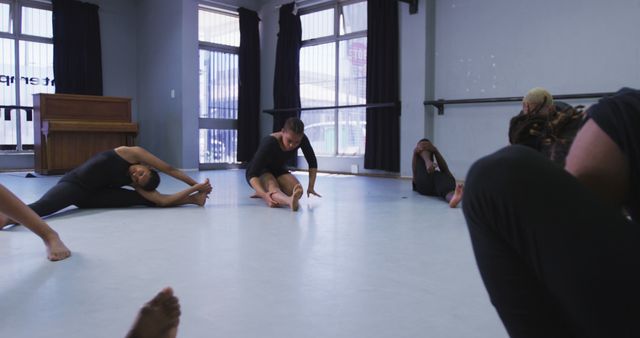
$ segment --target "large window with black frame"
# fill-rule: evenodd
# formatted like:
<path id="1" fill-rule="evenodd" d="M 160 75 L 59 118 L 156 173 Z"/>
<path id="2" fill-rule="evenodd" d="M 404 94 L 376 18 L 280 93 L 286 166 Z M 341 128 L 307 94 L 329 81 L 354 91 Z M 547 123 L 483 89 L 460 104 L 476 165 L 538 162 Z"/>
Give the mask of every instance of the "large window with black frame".
<path id="1" fill-rule="evenodd" d="M 238 50 L 240 39 L 239 17 L 236 13 L 206 6 L 200 6 L 199 11 L 199 154 L 200 168 L 206 169 L 227 167 L 236 163 L 237 141 L 238 75 Z"/>
<path id="2" fill-rule="evenodd" d="M 33 107 L 33 93 L 55 93 L 55 82 L 53 74 L 52 10 L 50 2 L 44 1 L 12 0 L 0 0 L 0 151 L 17 151 L 33 149 L 34 137 L 34 129 L 32 115 L 25 110 L 16 109 L 8 107 Z"/>
<path id="3" fill-rule="evenodd" d="M 300 86 L 301 104 L 303 108 L 323 107 L 336 107 L 366 104 L 367 5 L 366 1 L 339 1 L 328 4 L 301 9 L 300 13 L 302 28 L 302 46 L 300 54 Z M 339 157 L 346 156 L 362 157 L 365 149 L 366 110 L 363 106 L 355 108 L 341 108 L 302 110 L 301 118 L 305 124 L 305 133 L 309 138 L 316 153 L 321 156 Z"/>

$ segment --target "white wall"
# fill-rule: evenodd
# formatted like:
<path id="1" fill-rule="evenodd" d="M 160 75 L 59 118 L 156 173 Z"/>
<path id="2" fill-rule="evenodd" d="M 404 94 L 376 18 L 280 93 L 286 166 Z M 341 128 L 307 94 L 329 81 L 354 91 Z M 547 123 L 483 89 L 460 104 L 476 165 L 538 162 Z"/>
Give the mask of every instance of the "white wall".
<path id="1" fill-rule="evenodd" d="M 411 167 L 411 154 L 418 140 L 426 136 L 425 125 L 427 117 L 423 103 L 427 89 L 426 78 L 428 63 L 424 61 L 430 58 L 427 54 L 427 16 L 428 12 L 425 8 L 424 2 L 420 2 L 418 13 L 411 15 L 407 4 L 400 4 L 399 8 L 400 24 L 400 99 L 402 104 L 401 127 L 401 176 L 412 176 Z"/>
<path id="2" fill-rule="evenodd" d="M 532 87 L 543 86 L 555 94 L 566 94 L 614 91 L 623 86 L 637 86 L 640 76 L 640 46 L 637 42 L 636 32 L 640 30 L 640 0 L 595 1 L 573 0 L 555 1 L 551 0 L 529 1 L 497 0 L 436 0 L 436 44 L 435 97 L 446 99 L 455 99 L 512 96 L 522 96 Z M 435 142 L 448 161 L 455 175 L 463 179 L 473 161 L 506 145 L 509 118 L 520 110 L 517 104 L 448 106 L 444 116 L 435 116 Z M 570 100 L 571 104 L 583 103 Z"/>
<path id="3" fill-rule="evenodd" d="M 199 74 L 198 29 L 198 0 L 139 0 L 137 14 L 138 19 L 137 36 L 139 43 L 137 65 L 139 102 L 138 103 L 140 129 L 139 144 L 173 165 L 185 169 L 194 169 L 198 167 L 199 132 L 198 127 L 198 78 Z M 251 0 L 239 1 L 224 0 L 216 2 L 238 6 L 243 6 L 256 9 L 256 3 Z M 173 90 L 175 97 L 170 97 Z"/>
<path id="4" fill-rule="evenodd" d="M 132 108 L 134 120 L 137 115 L 137 74 L 136 70 L 137 44 L 136 35 L 131 33 L 136 31 L 136 22 L 137 18 L 135 3 L 127 0 L 93 0 L 88 2 L 96 4 L 100 7 L 99 12 L 101 36 L 102 65 L 103 79 L 103 95 L 108 96 L 128 97 L 132 98 Z"/>
<path id="5" fill-rule="evenodd" d="M 183 14 L 182 1 L 166 0 L 139 0 L 138 5 L 138 17 L 137 38 L 139 42 L 138 47 L 137 71 L 138 79 L 138 121 L 140 128 L 138 143 L 169 163 L 175 166 L 183 168 L 195 168 L 194 163 L 182 163 L 183 152 L 191 151 L 183 143 L 183 114 L 189 113 L 182 110 L 182 71 L 183 67 L 182 48 L 182 36 Z M 176 93 L 174 99 L 170 95 L 172 90 Z"/>

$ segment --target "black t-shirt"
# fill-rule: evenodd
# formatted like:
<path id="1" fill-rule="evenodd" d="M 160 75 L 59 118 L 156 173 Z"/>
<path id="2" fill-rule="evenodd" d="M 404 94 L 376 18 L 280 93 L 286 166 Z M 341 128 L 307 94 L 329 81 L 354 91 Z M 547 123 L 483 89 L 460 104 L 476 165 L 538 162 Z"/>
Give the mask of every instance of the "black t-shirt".
<path id="1" fill-rule="evenodd" d="M 629 162 L 630 170 L 630 192 L 628 200 L 625 202 L 625 206 L 632 218 L 636 221 L 640 220 L 640 90 L 627 88 L 623 88 L 614 95 L 600 99 L 599 102 L 588 109 L 587 114 L 619 147 Z"/>
<path id="2" fill-rule="evenodd" d="M 124 186 L 132 183 L 128 170 L 132 164 L 128 162 L 121 157 L 113 149 L 97 154 L 78 167 L 69 172 L 62 177 L 61 181 L 72 182 L 89 189 L 94 189 L 115 188 Z"/>
<path id="3" fill-rule="evenodd" d="M 280 146 L 278 140 L 272 136 L 267 136 L 262 139 L 258 149 L 247 167 L 246 175 L 248 179 L 259 176 L 266 171 L 273 173 L 277 173 L 282 172 L 286 162 L 297 154 L 298 148 L 302 149 L 305 158 L 308 164 L 309 168 L 317 168 L 317 160 L 313 149 L 308 138 L 304 135 L 298 147 L 290 151 L 283 151 Z"/>

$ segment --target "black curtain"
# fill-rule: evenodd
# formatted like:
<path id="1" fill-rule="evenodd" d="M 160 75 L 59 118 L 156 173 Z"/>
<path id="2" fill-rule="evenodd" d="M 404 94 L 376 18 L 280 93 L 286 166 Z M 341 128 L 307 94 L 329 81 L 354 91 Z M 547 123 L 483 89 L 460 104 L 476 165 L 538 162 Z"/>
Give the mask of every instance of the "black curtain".
<path id="1" fill-rule="evenodd" d="M 300 16 L 293 14 L 295 2 L 280 6 L 279 15 L 279 29 L 276 54 L 276 60 L 274 80 L 274 91 L 273 93 L 275 109 L 290 108 L 300 108 L 299 71 L 299 59 L 301 44 L 301 25 Z M 274 113 L 273 124 L 273 132 L 281 130 L 287 118 L 294 116 L 300 117 L 300 111 L 295 112 L 278 112 Z"/>
<path id="2" fill-rule="evenodd" d="M 367 70 L 366 99 L 368 104 L 374 103 L 399 103 L 399 48 L 398 5 L 397 1 L 381 0 L 367 0 L 368 25 L 367 34 Z M 385 108 L 367 109 L 366 126 L 365 169 L 377 169 L 395 172 L 400 172 L 400 105 L 398 104 L 393 108 Z"/>
<path id="3" fill-rule="evenodd" d="M 238 111 L 238 139 L 237 160 L 241 162 L 250 161 L 258 146 L 260 133 L 259 128 L 260 88 L 260 52 L 259 29 L 259 19 L 256 12 L 243 8 L 239 9 L 240 36 L 239 57 L 239 88 Z"/>
<path id="4" fill-rule="evenodd" d="M 98 9 L 97 5 L 71 0 L 53 0 L 53 46 L 54 76 L 56 84 L 56 93 L 99 95 L 103 94 L 102 81 L 101 47 Z"/>

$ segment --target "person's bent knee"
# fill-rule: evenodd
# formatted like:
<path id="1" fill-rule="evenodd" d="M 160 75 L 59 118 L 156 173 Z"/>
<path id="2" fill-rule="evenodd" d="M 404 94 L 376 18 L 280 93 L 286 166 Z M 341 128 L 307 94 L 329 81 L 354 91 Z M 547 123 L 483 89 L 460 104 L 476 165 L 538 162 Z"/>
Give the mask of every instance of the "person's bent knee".
<path id="1" fill-rule="evenodd" d="M 542 156 L 534 150 L 524 146 L 516 145 L 512 145 L 504 148 L 475 162 L 469 170 L 465 183 L 465 193 L 463 197 L 463 205 L 471 203 L 473 199 L 481 198 L 486 199 L 486 198 L 499 196 L 506 197 L 516 194 L 521 194 L 527 190 L 526 186 L 531 184 L 531 179 L 536 175 L 538 170 L 547 164 Z"/>

